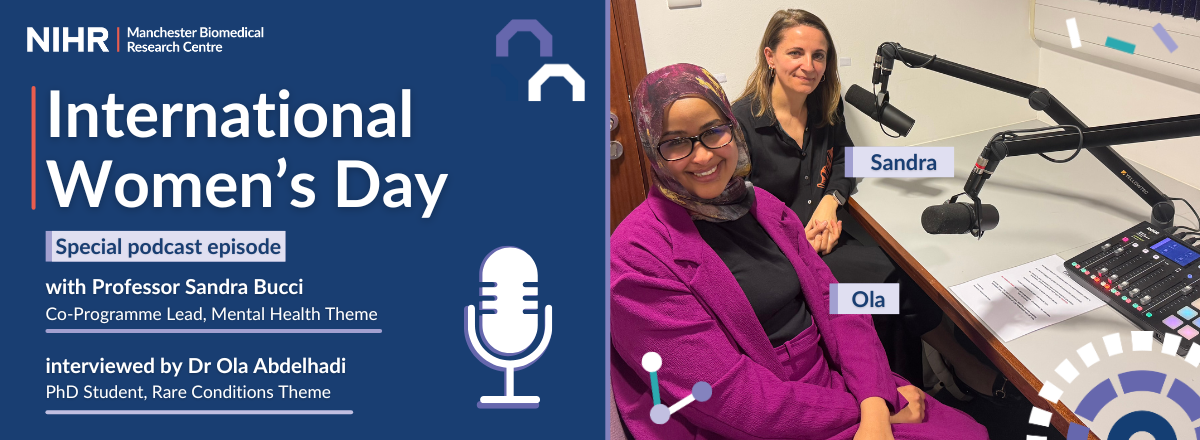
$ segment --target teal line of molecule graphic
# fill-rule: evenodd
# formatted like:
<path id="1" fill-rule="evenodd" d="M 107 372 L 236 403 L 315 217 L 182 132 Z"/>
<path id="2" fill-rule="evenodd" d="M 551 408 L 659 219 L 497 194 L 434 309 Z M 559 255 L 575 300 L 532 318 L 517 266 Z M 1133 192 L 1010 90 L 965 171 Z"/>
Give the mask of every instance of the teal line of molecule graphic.
<path id="1" fill-rule="evenodd" d="M 687 405 L 694 401 L 705 402 L 712 396 L 712 388 L 708 383 L 702 381 L 695 383 L 692 389 L 692 393 L 669 407 L 661 403 L 657 374 L 662 365 L 662 357 L 655 352 L 647 352 L 642 359 L 642 366 L 650 375 L 654 405 L 650 414 L 652 421 L 657 424 L 664 424 L 668 421 L 670 416 Z"/>

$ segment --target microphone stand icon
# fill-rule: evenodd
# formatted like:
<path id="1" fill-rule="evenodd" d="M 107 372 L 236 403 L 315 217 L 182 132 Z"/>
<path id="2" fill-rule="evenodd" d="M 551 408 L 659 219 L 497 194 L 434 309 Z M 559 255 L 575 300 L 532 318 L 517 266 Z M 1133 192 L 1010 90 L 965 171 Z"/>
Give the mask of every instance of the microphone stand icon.
<path id="1" fill-rule="evenodd" d="M 523 298 L 537 295 L 537 287 L 524 287 L 525 282 L 537 282 L 537 268 L 532 258 L 526 252 L 514 247 L 502 247 L 494 250 L 485 258 L 480 270 L 480 281 L 495 283 L 495 287 L 480 287 L 480 296 L 495 297 L 495 301 L 481 301 L 480 310 L 494 310 L 495 314 L 482 314 L 483 337 L 482 342 L 476 330 L 476 313 L 474 305 L 467 305 L 465 312 L 465 332 L 473 354 L 483 363 L 493 369 L 505 372 L 505 396 L 481 396 L 477 407 L 483 409 L 506 408 L 538 408 L 540 401 L 539 396 L 516 396 L 514 392 L 514 371 L 526 368 L 534 362 L 544 353 L 552 334 L 552 306 L 545 305 L 545 330 L 541 342 L 531 353 L 520 359 L 502 359 L 492 354 L 488 349 L 504 355 L 514 355 L 527 349 L 537 335 L 538 323 L 536 314 L 525 314 L 523 310 L 537 310 L 537 301 L 527 301 Z"/>

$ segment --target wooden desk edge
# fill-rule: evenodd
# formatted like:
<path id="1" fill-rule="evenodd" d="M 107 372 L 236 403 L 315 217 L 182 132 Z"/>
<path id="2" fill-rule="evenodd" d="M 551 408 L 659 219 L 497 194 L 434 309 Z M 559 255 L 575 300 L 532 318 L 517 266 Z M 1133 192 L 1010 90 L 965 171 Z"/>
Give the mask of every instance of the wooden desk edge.
<path id="1" fill-rule="evenodd" d="M 1071 422 L 1086 426 L 1070 409 L 1060 402 L 1052 404 L 1037 394 L 1042 384 L 983 324 L 919 263 L 884 229 L 872 217 L 854 198 L 850 197 L 847 202 L 848 211 L 867 231 L 893 260 L 928 293 L 932 294 L 931 298 L 951 319 L 985 354 L 1035 407 L 1053 412 L 1052 425 L 1066 437 Z M 1089 439 L 1100 440 L 1094 433 L 1089 433 Z"/>

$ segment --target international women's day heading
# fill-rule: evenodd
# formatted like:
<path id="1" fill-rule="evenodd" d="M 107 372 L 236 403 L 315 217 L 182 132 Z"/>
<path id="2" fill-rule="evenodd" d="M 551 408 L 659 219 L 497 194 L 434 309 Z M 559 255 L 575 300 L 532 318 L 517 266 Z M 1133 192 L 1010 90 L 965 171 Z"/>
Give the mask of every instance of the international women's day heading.
<path id="1" fill-rule="evenodd" d="M 111 138 L 124 138 L 126 130 L 136 138 L 169 137 L 175 136 L 173 121 L 183 119 L 186 137 L 196 138 L 197 118 L 204 137 L 215 138 L 217 131 L 217 111 L 210 103 L 162 103 L 160 114 L 154 105 L 143 103 L 134 104 L 125 113 L 125 105 L 117 102 L 116 94 L 107 94 L 107 102 L 98 106 L 87 103 L 61 105 L 60 90 L 50 90 L 49 137 L 62 137 L 61 120 L 66 117 L 66 138 L 80 137 L 80 120 L 86 117 L 87 137 L 96 138 L 101 113 L 105 122 L 105 134 Z M 362 138 L 364 113 L 357 103 L 333 104 L 329 112 L 319 104 L 305 103 L 292 112 L 286 102 L 291 94 L 287 89 L 278 92 L 278 103 L 268 103 L 267 94 L 260 94 L 257 103 L 250 106 L 252 113 L 242 103 L 230 103 L 221 108 L 225 120 L 220 125 L 221 136 L 228 139 L 249 138 L 252 131 L 251 114 L 256 115 L 258 137 L 264 138 L 288 138 L 292 129 L 305 139 L 325 136 L 327 129 L 332 124 L 331 137 L 342 138 L 344 119 L 351 120 L 348 137 Z M 118 178 L 112 192 L 118 203 L 128 209 L 144 206 L 152 191 L 154 208 L 162 207 L 164 191 L 170 191 L 174 207 L 182 207 L 184 183 L 190 185 L 191 207 L 200 207 L 203 199 L 216 208 L 228 208 L 237 204 L 236 197 L 222 194 L 238 192 L 238 180 L 229 174 L 219 173 L 210 176 L 204 185 L 205 197 L 201 198 L 201 181 L 195 174 L 153 174 L 151 181 L 137 173 L 127 173 Z M 70 207 L 77 184 L 82 184 L 89 207 L 99 207 L 105 196 L 105 188 L 114 160 L 103 160 L 94 181 L 84 160 L 75 161 L 69 179 L 63 179 L 57 160 L 45 160 L 46 170 L 51 178 L 60 207 Z M 380 177 L 373 166 L 363 161 L 338 160 L 338 207 L 362 207 L 374 202 L 379 191 Z M 241 207 L 254 207 L 253 186 L 258 183 L 260 194 L 256 203 L 262 207 L 272 207 L 272 179 L 267 173 L 241 174 Z M 382 101 L 367 108 L 370 115 L 377 116 L 365 128 L 371 138 L 396 138 L 397 114 L 392 105 Z M 395 173 L 383 178 L 387 183 L 400 182 L 382 196 L 385 207 L 412 207 L 412 184 L 407 174 Z M 295 208 L 307 208 L 316 202 L 316 195 L 311 184 L 316 177 L 308 173 L 292 173 L 290 188 L 299 196 L 289 203 Z M 432 185 L 423 174 L 415 174 L 416 180 L 426 204 L 422 219 L 431 216 L 448 174 L 440 174 Z M 411 91 L 403 88 L 401 95 L 400 127 L 401 137 L 411 137 Z M 365 174 L 370 183 L 367 193 L 351 195 L 346 181 L 351 169 Z M 277 159 L 275 178 L 284 178 L 287 170 L 286 158 Z M 36 131 L 36 87 L 32 87 L 32 112 Z M 136 197 L 128 198 L 126 190 L 131 182 L 136 188 Z M 124 112 L 125 130 L 118 128 L 119 112 Z M 277 112 L 278 124 L 273 131 L 268 122 L 275 117 Z"/>

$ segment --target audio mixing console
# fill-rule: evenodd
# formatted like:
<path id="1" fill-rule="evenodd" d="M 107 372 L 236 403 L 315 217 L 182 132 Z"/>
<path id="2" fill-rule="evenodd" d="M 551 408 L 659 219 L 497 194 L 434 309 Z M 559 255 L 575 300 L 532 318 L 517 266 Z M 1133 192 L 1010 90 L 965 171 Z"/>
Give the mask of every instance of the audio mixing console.
<path id="1" fill-rule="evenodd" d="M 1200 320 L 1196 319 L 1200 312 L 1200 249 L 1176 237 L 1168 236 L 1145 221 L 1099 244 L 1064 263 L 1069 274 L 1089 292 L 1101 298 L 1142 330 L 1153 331 L 1156 339 L 1162 341 L 1165 334 L 1176 334 L 1183 338 L 1178 354 L 1184 356 L 1193 342 L 1200 343 Z"/>

